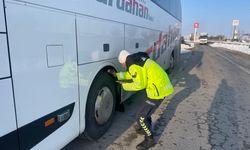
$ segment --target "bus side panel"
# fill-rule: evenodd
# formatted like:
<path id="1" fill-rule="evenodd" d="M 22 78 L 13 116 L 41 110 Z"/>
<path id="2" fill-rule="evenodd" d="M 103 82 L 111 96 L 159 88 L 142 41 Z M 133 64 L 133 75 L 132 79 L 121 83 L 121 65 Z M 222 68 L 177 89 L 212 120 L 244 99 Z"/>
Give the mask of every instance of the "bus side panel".
<path id="1" fill-rule="evenodd" d="M 10 76 L 9 63 L 8 53 L 7 44 L 7 40 L 6 29 L 5 25 L 4 12 L 3 2 L 4 1 L 0 0 L 0 79 L 3 78 L 8 77 Z"/>
<path id="2" fill-rule="evenodd" d="M 6 32 L 5 24 L 4 13 L 3 0 L 0 0 L 0 32 Z"/>
<path id="3" fill-rule="evenodd" d="M 90 17 L 81 16 L 77 16 L 77 34 L 78 46 L 79 68 L 80 100 L 80 110 L 81 120 L 80 131 L 83 132 L 85 125 L 85 111 L 87 98 L 91 84 L 92 84 L 95 77 L 100 70 L 106 66 L 122 66 L 118 63 L 117 58 L 120 50 L 124 49 L 124 24 L 120 24 L 120 23 L 103 20 Z"/>
<path id="4" fill-rule="evenodd" d="M 9 62 L 8 54 L 7 43 L 7 39 L 6 34 L 0 34 L 0 79 L 3 78 L 10 77 Z"/>
<path id="5" fill-rule="evenodd" d="M 75 12 L 86 15 L 101 18 L 120 22 L 149 28 L 157 30 L 165 31 L 169 24 L 170 23 L 176 22 L 176 19 L 168 13 L 162 9 L 150 0 L 133 0 L 134 3 L 138 3 L 139 5 L 144 7 L 147 11 L 149 16 L 145 17 L 140 17 L 135 13 L 133 14 L 131 10 L 126 10 L 126 4 L 128 7 L 129 0 L 70 0 L 72 1 L 66 0 L 21 0 L 30 3 L 46 6 L 60 9 Z M 173 8 L 177 6 L 171 5 Z M 177 1 L 175 0 L 171 0 L 172 2 Z"/>
<path id="6" fill-rule="evenodd" d="M 121 50 L 124 48 L 124 25 L 119 23 L 98 19 L 91 17 L 79 16 L 77 17 L 78 43 L 78 48 L 79 64 L 81 64 L 98 61 L 116 58 Z"/>
<path id="7" fill-rule="evenodd" d="M 10 71 L 9 60 L 7 42 L 7 37 L 5 24 L 4 13 L 3 0 L 0 0 L 0 116 L 1 120 L 0 129 L 0 149 L 12 149 L 14 150 L 19 148 L 18 145 L 17 128 L 16 124 L 15 111 L 13 95 L 13 94 Z"/>
<path id="8" fill-rule="evenodd" d="M 0 131 L 0 149 L 14 149 L 12 150 L 18 149 L 18 143 L 16 122 L 15 115 L 14 104 L 12 91 L 11 78 L 7 79 L 0 80 L 0 98 L 1 96 L 0 103 L 0 116 L 1 120 Z"/>
<path id="9" fill-rule="evenodd" d="M 142 51 L 144 52 L 151 47 L 155 45 L 153 44 L 156 43 L 158 39 L 160 33 L 159 31 L 147 29 L 139 27 L 128 25 L 126 25 L 125 28 L 125 49 L 130 51 L 132 53 L 139 52 L 137 51 Z M 153 51 L 149 53 L 150 57 L 154 59 L 153 56 L 154 51 L 153 53 Z M 138 48 L 135 47 L 138 46 Z"/>
<path id="10" fill-rule="evenodd" d="M 125 25 L 125 49 L 126 49 L 133 53 L 136 52 L 141 51 L 145 52 L 146 51 L 148 52 L 150 57 L 163 67 L 166 70 L 168 66 L 168 62 L 169 54 L 173 48 L 172 49 L 167 45 L 170 45 L 170 39 L 169 41 L 170 35 L 166 33 L 168 32 L 161 32 L 144 28 L 129 25 Z M 149 51 L 148 49 L 152 48 L 150 47 L 154 47 L 153 50 Z M 136 48 L 136 45 L 140 47 Z"/>
<path id="11" fill-rule="evenodd" d="M 78 88 L 76 49 L 75 20 L 75 16 L 56 11 L 37 7 L 31 7 L 27 4 L 23 4 L 7 3 L 7 8 L 6 10 L 9 40 L 10 51 L 12 66 L 13 80 L 15 95 L 17 117 L 17 121 L 20 135 L 19 134 L 21 148 L 28 149 L 32 148 L 37 149 L 60 149 L 74 138 L 79 135 L 79 111 Z"/>

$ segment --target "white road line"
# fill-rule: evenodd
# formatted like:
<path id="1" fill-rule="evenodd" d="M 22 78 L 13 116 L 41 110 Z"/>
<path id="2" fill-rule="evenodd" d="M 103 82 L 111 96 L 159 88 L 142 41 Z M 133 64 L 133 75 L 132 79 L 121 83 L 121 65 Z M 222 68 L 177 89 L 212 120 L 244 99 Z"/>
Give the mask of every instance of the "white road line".
<path id="1" fill-rule="evenodd" d="M 238 68 L 250 75 L 250 71 L 244 67 L 235 62 L 229 58 L 218 53 L 217 54 L 225 59 L 236 66 Z"/>

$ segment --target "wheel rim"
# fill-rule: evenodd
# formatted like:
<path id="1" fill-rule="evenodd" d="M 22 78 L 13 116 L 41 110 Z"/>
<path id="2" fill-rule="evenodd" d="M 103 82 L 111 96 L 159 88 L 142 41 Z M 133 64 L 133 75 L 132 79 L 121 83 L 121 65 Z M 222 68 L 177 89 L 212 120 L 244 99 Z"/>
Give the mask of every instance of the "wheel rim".
<path id="1" fill-rule="evenodd" d="M 112 113 L 113 107 L 113 99 L 114 101 L 113 95 L 111 91 L 108 87 L 104 87 L 100 90 L 99 90 L 97 98 L 96 96 L 95 109 L 95 117 L 98 124 L 103 124 L 108 121 Z"/>

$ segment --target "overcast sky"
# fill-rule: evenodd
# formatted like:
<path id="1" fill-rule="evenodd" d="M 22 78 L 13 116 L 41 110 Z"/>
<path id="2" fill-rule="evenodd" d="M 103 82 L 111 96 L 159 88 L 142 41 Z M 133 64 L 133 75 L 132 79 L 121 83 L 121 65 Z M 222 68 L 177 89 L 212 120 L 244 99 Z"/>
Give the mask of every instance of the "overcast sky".
<path id="1" fill-rule="evenodd" d="M 227 37 L 231 36 L 232 30 L 232 19 L 239 19 L 240 23 L 239 27 L 240 31 L 246 33 L 250 33 L 250 0 L 182 0 L 182 34 L 187 35 L 194 32 L 193 25 L 194 22 L 197 21 L 200 23 L 200 27 L 197 32 L 207 32 L 211 35 L 215 35 L 222 34 L 227 36 Z"/>

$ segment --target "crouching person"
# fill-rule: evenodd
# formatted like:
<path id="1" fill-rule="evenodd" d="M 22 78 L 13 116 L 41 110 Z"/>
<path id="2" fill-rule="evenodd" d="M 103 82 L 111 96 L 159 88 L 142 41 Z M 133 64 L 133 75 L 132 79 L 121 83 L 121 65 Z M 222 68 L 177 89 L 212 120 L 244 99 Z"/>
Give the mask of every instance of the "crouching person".
<path id="1" fill-rule="evenodd" d="M 118 59 L 121 64 L 128 71 L 124 72 L 115 73 L 118 79 L 122 85 L 123 89 L 127 91 L 134 91 L 145 90 L 147 95 L 143 104 L 139 109 L 136 120 L 139 128 L 135 129 L 139 133 L 144 133 L 145 137 L 144 141 L 136 146 L 137 149 L 147 149 L 155 145 L 154 136 L 151 128 L 152 122 L 151 115 L 164 99 L 167 96 L 173 93 L 174 89 L 169 79 L 167 74 L 157 63 L 150 59 L 146 52 L 139 52 L 134 54 L 130 54 L 127 50 L 122 50 L 119 55 Z"/>

